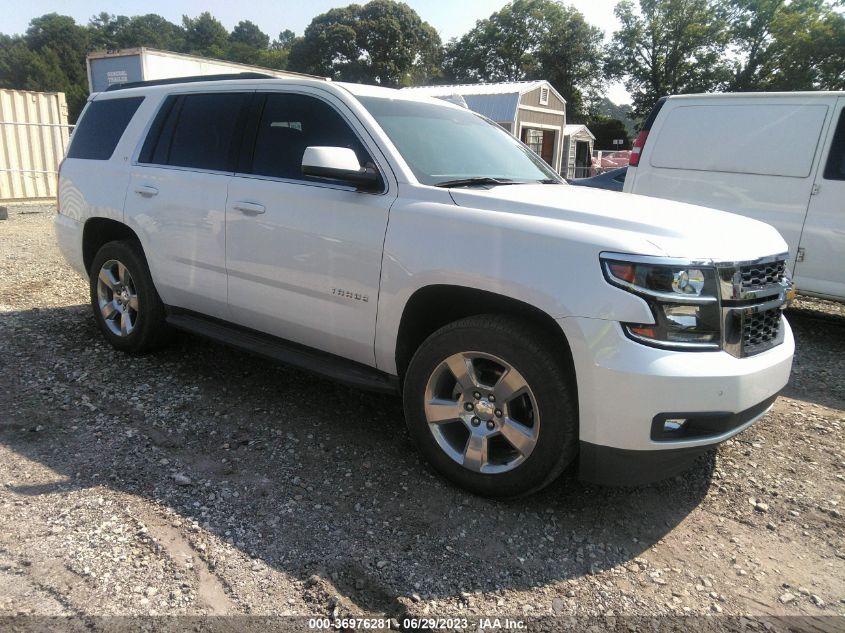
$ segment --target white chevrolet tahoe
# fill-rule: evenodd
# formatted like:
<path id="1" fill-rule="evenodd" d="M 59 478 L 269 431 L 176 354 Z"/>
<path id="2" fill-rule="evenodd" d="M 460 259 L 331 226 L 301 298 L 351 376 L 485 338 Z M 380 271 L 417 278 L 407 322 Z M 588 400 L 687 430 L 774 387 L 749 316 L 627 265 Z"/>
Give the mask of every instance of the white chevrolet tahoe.
<path id="1" fill-rule="evenodd" d="M 766 412 L 789 377 L 794 347 L 792 332 L 782 315 L 789 284 L 785 271 L 786 243 L 772 227 L 749 218 L 659 199 L 568 186 L 541 159 L 495 124 L 461 107 L 388 89 L 304 79 L 217 79 L 129 84 L 90 97 L 61 168 L 56 236 L 66 259 L 89 280 L 93 314 L 104 336 L 118 351 L 141 352 L 159 345 L 170 328 L 186 330 L 358 386 L 402 394 L 409 432 L 426 458 L 442 475 L 476 493 L 503 497 L 529 493 L 551 482 L 577 457 L 582 479 L 635 485 L 680 472 L 700 453 L 745 429 Z"/>

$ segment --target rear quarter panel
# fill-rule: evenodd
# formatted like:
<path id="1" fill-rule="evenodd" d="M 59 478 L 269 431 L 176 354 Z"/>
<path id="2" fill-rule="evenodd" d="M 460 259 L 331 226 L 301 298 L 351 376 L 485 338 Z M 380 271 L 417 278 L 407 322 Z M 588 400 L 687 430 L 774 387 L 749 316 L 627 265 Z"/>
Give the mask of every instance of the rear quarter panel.
<path id="1" fill-rule="evenodd" d="M 59 184 L 59 207 L 60 213 L 70 219 L 83 223 L 89 219 L 95 217 L 112 219 L 120 222 L 124 222 L 124 203 L 130 176 L 130 160 L 142 134 L 146 129 L 159 98 L 147 96 L 141 104 L 124 132 L 109 160 L 95 160 L 67 158 L 62 163 Z M 102 95 L 95 95 L 94 98 L 109 98 Z M 84 109 L 79 121 L 85 117 Z M 126 95 L 116 93 L 121 97 Z"/>

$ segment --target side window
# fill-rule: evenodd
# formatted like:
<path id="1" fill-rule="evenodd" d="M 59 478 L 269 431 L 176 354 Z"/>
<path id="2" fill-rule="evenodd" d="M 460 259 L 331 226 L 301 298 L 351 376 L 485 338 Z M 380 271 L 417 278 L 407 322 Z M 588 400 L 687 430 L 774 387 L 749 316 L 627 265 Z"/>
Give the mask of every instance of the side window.
<path id="1" fill-rule="evenodd" d="M 82 118 L 74 133 L 67 157 L 81 159 L 104 160 L 110 159 L 120 139 L 133 116 L 143 100 L 143 96 L 127 98 L 95 100 L 88 105 Z"/>
<path id="2" fill-rule="evenodd" d="M 267 95 L 258 127 L 250 173 L 281 178 L 303 180 L 315 180 L 301 174 L 302 157 L 306 148 L 310 146 L 325 146 L 346 147 L 354 150 L 361 165 L 373 163 L 357 136 L 336 110 L 322 100 L 305 95 L 276 93 Z"/>
<path id="3" fill-rule="evenodd" d="M 170 97 L 163 106 L 151 129 L 140 156 L 140 162 L 221 171 L 234 171 L 236 153 L 239 149 L 240 129 L 243 123 L 242 114 L 248 95 L 244 93 L 216 93 L 212 94 L 193 94 Z"/>
<path id="4" fill-rule="evenodd" d="M 838 123 L 833 137 L 828 157 L 823 176 L 826 180 L 845 180 L 845 107 L 840 112 Z"/>

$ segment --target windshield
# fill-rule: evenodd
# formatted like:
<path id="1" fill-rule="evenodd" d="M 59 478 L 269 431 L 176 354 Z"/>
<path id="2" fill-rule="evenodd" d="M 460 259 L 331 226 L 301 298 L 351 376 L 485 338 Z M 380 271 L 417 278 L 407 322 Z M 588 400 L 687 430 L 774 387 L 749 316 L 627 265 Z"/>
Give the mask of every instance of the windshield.
<path id="1" fill-rule="evenodd" d="M 401 154 L 420 182 L 433 185 L 466 179 L 494 179 L 504 184 L 510 181 L 523 182 L 560 181 L 559 176 L 536 154 L 522 145 L 501 127 L 470 111 L 444 105 L 406 100 L 377 97 L 357 97 L 380 125 Z M 497 184 L 492 181 L 484 184 Z"/>

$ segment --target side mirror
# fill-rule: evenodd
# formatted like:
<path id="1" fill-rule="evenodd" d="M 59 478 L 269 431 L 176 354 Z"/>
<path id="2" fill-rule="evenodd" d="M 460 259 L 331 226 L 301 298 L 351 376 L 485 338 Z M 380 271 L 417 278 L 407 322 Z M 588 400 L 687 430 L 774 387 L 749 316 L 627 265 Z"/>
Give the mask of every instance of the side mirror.
<path id="1" fill-rule="evenodd" d="M 352 149 L 342 147 L 310 146 L 305 149 L 303 156 L 301 168 L 303 175 L 352 184 L 362 189 L 371 189 L 377 187 L 380 182 L 380 175 L 374 168 L 361 166 L 355 153 Z"/>

